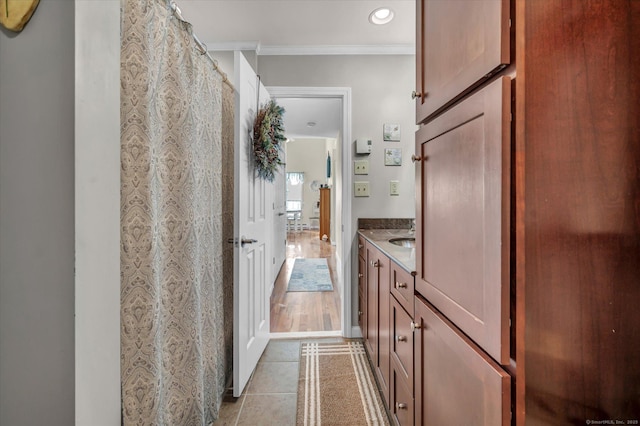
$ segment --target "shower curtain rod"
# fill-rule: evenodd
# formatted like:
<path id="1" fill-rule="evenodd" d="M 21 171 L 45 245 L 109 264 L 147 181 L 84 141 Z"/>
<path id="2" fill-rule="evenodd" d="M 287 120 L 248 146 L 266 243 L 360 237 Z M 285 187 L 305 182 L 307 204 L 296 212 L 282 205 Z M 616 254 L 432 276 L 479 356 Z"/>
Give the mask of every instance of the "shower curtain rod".
<path id="1" fill-rule="evenodd" d="M 209 58 L 213 65 L 215 70 L 222 76 L 223 82 L 230 86 L 234 91 L 235 89 L 229 80 L 225 72 L 220 69 L 216 60 L 210 55 L 208 51 L 205 43 L 201 42 L 194 32 L 192 30 L 191 34 L 199 50 L 201 50 L 201 54 Z M 172 1 L 168 1 L 169 5 L 174 15 L 181 21 L 190 25 L 192 25 L 182 17 L 182 13 L 180 9 L 176 3 Z"/>

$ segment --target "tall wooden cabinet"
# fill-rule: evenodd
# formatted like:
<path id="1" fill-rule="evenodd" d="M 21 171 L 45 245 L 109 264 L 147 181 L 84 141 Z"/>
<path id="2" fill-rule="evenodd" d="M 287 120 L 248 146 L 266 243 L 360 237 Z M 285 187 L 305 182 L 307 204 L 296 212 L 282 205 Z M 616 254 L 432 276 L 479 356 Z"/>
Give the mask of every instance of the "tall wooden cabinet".
<path id="1" fill-rule="evenodd" d="M 327 235 L 327 242 L 330 238 L 330 229 L 331 207 L 330 188 L 320 188 L 320 197 L 319 236 L 320 239 L 323 239 L 323 236 Z"/>
<path id="2" fill-rule="evenodd" d="M 559 0 L 418 0 L 416 116 L 420 129 L 416 132 L 417 243 L 415 289 L 415 424 L 534 425 L 586 424 L 590 421 L 637 422 L 640 411 L 640 265 L 640 41 L 640 1 L 632 0 L 563 1 Z"/>

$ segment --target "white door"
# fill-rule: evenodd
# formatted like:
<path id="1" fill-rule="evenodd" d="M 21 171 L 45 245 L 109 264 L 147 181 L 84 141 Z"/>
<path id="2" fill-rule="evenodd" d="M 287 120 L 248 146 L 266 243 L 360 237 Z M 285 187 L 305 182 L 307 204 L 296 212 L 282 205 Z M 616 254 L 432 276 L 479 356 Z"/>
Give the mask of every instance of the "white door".
<path id="1" fill-rule="evenodd" d="M 235 128 L 235 163 L 234 180 L 235 184 L 234 255 L 234 354 L 233 366 L 234 396 L 240 396 L 269 340 L 270 328 L 270 301 L 272 249 L 273 199 L 273 184 L 257 177 L 253 165 L 251 151 L 252 134 L 257 105 L 257 91 L 260 90 L 260 106 L 269 100 L 269 95 L 242 53 L 235 51 L 234 62 L 236 89 Z"/>
<path id="2" fill-rule="evenodd" d="M 286 178 L 284 168 L 281 168 L 276 174 L 276 178 L 274 182 L 274 224 L 273 228 L 274 234 L 273 238 L 274 244 L 273 262 L 272 281 L 274 282 L 286 258 Z"/>

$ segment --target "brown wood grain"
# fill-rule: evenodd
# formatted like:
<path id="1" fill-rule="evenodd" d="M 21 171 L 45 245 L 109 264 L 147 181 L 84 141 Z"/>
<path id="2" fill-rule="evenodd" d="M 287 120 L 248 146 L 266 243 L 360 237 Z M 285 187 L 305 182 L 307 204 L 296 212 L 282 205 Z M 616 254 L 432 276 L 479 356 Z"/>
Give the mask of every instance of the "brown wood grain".
<path id="1" fill-rule="evenodd" d="M 517 195 L 518 325 L 520 340 L 518 344 L 518 424 L 546 424 L 584 424 L 588 420 L 631 420 L 640 418 L 640 221 L 640 65 L 640 2 L 633 0 L 589 1 L 519 1 L 517 5 L 518 26 L 517 149 L 518 166 L 523 169 Z"/>
<path id="2" fill-rule="evenodd" d="M 437 113 L 483 82 L 510 62 L 511 53 L 510 34 L 510 0 L 497 1 L 483 0 L 470 1 L 460 0 L 443 1 L 439 0 L 418 0 L 416 12 L 418 17 L 416 32 L 417 55 L 416 60 L 416 92 L 421 95 L 416 100 L 416 122 L 421 123 Z"/>
<path id="3" fill-rule="evenodd" d="M 416 321 L 420 326 L 415 337 L 416 356 L 415 365 L 415 419 L 417 425 L 501 425 L 506 426 L 510 424 L 510 394 L 511 378 L 506 372 L 432 306 L 422 299 L 416 297 L 415 309 Z"/>

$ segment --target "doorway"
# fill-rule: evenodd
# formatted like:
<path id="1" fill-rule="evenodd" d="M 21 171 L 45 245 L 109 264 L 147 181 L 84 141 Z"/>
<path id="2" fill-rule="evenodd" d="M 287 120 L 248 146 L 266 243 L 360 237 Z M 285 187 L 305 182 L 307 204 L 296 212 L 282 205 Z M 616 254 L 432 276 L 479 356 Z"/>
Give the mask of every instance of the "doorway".
<path id="1" fill-rule="evenodd" d="M 268 87 L 269 92 L 285 110 L 284 118 L 286 135 L 292 147 L 296 144 L 309 154 L 314 143 L 317 151 L 301 163 L 310 164 L 322 172 L 307 170 L 301 165 L 289 167 L 295 163 L 287 158 L 287 170 L 297 182 L 304 175 L 301 188 L 308 197 L 302 196 L 297 205 L 295 220 L 287 221 L 286 244 L 286 257 L 275 282 L 271 300 L 271 325 L 272 337 L 342 336 L 351 338 L 351 307 L 350 262 L 343 262 L 351 257 L 346 253 L 350 244 L 345 243 L 345 235 L 350 235 L 350 202 L 351 188 L 343 186 L 343 176 L 350 176 L 349 166 L 351 155 L 349 144 L 342 141 L 350 141 L 350 88 L 310 88 Z M 326 259 L 333 286 L 331 291 L 311 291 L 307 292 L 287 291 L 287 286 L 297 259 Z M 321 187 L 329 189 L 330 197 L 330 230 L 323 240 L 320 231 L 320 213 L 319 196 Z M 316 115 L 305 116 L 306 106 L 315 102 Z"/>

